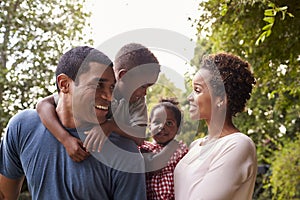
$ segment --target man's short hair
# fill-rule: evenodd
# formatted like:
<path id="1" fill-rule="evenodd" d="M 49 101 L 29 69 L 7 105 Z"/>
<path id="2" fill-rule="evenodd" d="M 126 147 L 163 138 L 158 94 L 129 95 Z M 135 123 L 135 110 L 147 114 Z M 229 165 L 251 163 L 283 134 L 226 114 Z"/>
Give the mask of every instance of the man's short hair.
<path id="1" fill-rule="evenodd" d="M 78 78 L 76 79 L 76 77 L 88 71 L 89 71 L 89 63 L 92 62 L 97 62 L 97 63 L 112 67 L 113 65 L 112 61 L 108 58 L 105 54 L 98 50 L 88 46 L 80 46 L 73 48 L 65 53 L 60 59 L 56 70 L 56 77 L 61 74 L 65 74 L 74 81 L 77 86 L 76 80 L 79 80 Z M 58 92 L 60 91 L 58 85 L 57 86 Z"/>

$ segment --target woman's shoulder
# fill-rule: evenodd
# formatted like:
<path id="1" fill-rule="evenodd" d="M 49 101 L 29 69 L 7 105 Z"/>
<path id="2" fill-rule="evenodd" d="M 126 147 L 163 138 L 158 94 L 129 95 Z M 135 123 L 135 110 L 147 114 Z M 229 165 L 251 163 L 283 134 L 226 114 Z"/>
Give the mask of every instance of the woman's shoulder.
<path id="1" fill-rule="evenodd" d="M 243 144 L 248 144 L 248 143 L 252 145 L 254 145 L 254 143 L 252 139 L 248 136 L 245 134 L 241 132 L 237 132 L 235 133 L 234 133 L 230 135 L 228 135 L 228 140 L 233 142 L 237 142 Z M 225 136 L 224 138 L 226 138 Z"/>
<path id="2" fill-rule="evenodd" d="M 205 138 L 206 137 L 202 138 L 199 138 L 195 140 L 190 144 L 189 149 L 190 149 L 200 144 L 202 140 L 203 141 Z"/>
<path id="3" fill-rule="evenodd" d="M 255 152 L 256 150 L 255 144 L 251 138 L 243 133 L 239 132 L 238 132 L 226 136 L 220 139 L 221 146 L 226 147 L 232 149 L 236 149 L 241 152 L 244 151 L 246 153 L 250 151 L 251 151 Z"/>

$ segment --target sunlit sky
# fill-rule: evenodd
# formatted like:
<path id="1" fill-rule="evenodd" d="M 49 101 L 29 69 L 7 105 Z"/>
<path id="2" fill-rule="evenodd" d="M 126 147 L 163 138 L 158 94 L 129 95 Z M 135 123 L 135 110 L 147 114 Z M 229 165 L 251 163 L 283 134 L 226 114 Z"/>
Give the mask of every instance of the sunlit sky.
<path id="1" fill-rule="evenodd" d="M 150 47 L 146 43 L 151 39 L 153 31 L 158 33 L 172 31 L 170 36 L 174 41 L 170 40 L 175 44 L 179 42 L 184 43 L 179 36 L 184 37 L 194 44 L 196 41 L 196 28 L 192 26 L 192 21 L 187 18 L 195 19 L 199 14 L 198 8 L 199 0 L 153 0 L 149 1 L 143 0 L 113 0 L 109 1 L 105 0 L 88 0 L 86 8 L 92 12 L 92 15 L 90 20 L 93 32 L 92 37 L 94 40 L 94 46 L 97 47 L 112 58 L 114 58 L 114 54 L 123 44 L 119 46 L 113 45 L 115 51 L 113 54 L 105 51 L 103 44 L 110 43 L 115 37 L 117 38 L 125 35 L 129 39 L 125 43 L 133 42 L 138 42 Z M 169 78 L 171 77 L 177 86 L 183 89 L 183 78 L 180 78 L 187 70 L 189 66 L 188 61 L 192 58 L 191 54 L 187 55 L 180 55 L 180 52 L 170 52 L 175 49 L 170 49 L 160 50 L 166 47 L 160 46 L 159 42 L 164 43 L 170 38 L 166 38 L 166 40 L 163 39 L 153 46 L 156 48 L 150 48 L 158 58 L 163 67 L 162 72 L 165 72 Z M 131 38 L 138 29 L 147 29 L 154 29 L 149 32 L 146 30 L 142 40 L 138 39 L 135 41 Z M 129 37 L 125 34 L 130 32 Z M 173 74 L 172 70 L 176 70 Z"/>

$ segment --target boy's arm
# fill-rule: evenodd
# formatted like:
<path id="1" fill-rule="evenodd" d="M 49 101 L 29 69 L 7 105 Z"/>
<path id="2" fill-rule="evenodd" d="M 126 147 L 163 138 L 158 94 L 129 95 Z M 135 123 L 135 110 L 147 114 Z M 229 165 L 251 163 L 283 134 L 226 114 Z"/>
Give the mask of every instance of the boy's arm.
<path id="1" fill-rule="evenodd" d="M 146 172 L 149 172 L 158 170 L 163 168 L 168 165 L 167 164 L 171 157 L 177 149 L 179 147 L 179 143 L 175 140 L 171 140 L 159 153 L 143 153 L 144 158 L 145 162 Z"/>
<path id="2" fill-rule="evenodd" d="M 122 129 L 116 124 L 114 120 L 110 119 L 104 123 L 99 126 L 95 126 L 89 131 L 85 132 L 86 136 L 87 135 L 83 143 L 83 146 L 89 151 L 95 152 L 96 151 L 100 152 L 105 142 L 111 133 L 112 132 L 114 132 L 120 135 L 128 138 L 134 141 L 138 146 L 142 144 L 144 140 L 144 138 L 135 137 L 134 135 L 144 135 L 145 129 L 144 127 L 137 127 L 139 128 L 125 126 L 127 127 L 124 128 L 127 130 Z M 139 133 L 136 132 L 139 131 Z M 130 131 L 128 132 L 125 131 Z"/>
<path id="3" fill-rule="evenodd" d="M 24 177 L 17 179 L 10 179 L 0 174 L 0 199 L 7 200 L 17 200 L 20 193 L 21 189 L 24 179 Z"/>
<path id="4" fill-rule="evenodd" d="M 144 141 L 146 129 L 146 126 L 134 126 L 130 127 L 130 126 L 119 123 L 116 123 L 115 120 L 111 119 L 106 122 L 107 123 L 109 123 L 111 127 L 111 132 L 114 132 L 120 135 L 128 138 L 134 141 L 138 146 L 142 144 Z"/>
<path id="5" fill-rule="evenodd" d="M 83 144 L 81 140 L 77 138 L 70 135 L 62 126 L 58 119 L 58 117 L 55 110 L 55 98 L 53 95 L 47 97 L 43 99 L 37 104 L 36 109 L 40 117 L 42 122 L 46 127 L 60 143 L 62 143 L 66 149 L 66 150 L 69 155 L 74 161 L 79 162 L 85 159 L 89 156 L 89 153 L 83 148 Z"/>

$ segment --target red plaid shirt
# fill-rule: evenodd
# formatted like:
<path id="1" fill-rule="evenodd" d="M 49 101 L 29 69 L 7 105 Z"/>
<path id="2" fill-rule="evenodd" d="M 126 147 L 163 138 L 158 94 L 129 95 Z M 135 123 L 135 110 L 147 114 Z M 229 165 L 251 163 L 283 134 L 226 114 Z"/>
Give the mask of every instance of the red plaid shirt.
<path id="1" fill-rule="evenodd" d="M 174 200 L 174 170 L 177 164 L 180 160 L 188 151 L 188 149 L 186 145 L 181 141 L 180 140 L 179 145 L 179 146 L 172 156 L 168 162 L 166 167 L 165 167 L 160 170 L 154 172 L 150 172 L 146 173 L 147 196 L 147 200 Z M 150 152 L 157 153 L 159 153 L 163 148 L 163 146 L 146 141 L 145 141 L 143 145 L 142 144 L 140 148 Z"/>

